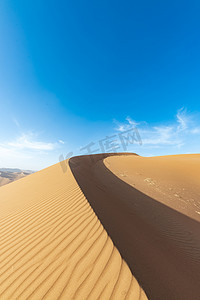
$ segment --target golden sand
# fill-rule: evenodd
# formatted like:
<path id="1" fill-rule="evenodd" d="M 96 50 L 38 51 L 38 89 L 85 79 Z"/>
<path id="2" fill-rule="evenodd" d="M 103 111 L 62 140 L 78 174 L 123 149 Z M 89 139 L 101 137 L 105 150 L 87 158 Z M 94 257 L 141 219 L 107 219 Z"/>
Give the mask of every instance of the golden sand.
<path id="1" fill-rule="evenodd" d="M 78 299 L 94 299 L 120 299 L 147 299 L 143 291 L 124 260 L 103 227 L 77 183 L 69 167 L 66 173 L 63 173 L 60 163 L 0 188 L 0 299 L 4 300 L 9 299 Z"/>

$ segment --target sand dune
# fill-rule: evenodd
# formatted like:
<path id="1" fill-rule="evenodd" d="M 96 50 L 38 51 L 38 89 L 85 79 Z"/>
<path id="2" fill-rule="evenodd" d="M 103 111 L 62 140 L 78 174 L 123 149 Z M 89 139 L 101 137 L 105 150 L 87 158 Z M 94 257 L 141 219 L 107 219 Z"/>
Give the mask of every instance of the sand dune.
<path id="1" fill-rule="evenodd" d="M 34 172 L 30 171 L 26 171 L 18 169 L 1 168 L 0 171 L 0 187 L 6 184 L 10 183 L 14 181 L 22 178 Z"/>
<path id="2" fill-rule="evenodd" d="M 200 300 L 200 254 L 199 175 L 200 155 L 150 158 L 145 158 L 134 155 L 97 155 L 71 158 L 70 165 L 73 173 L 79 185 L 99 218 L 132 271 L 144 289 L 149 299 L 164 300 Z"/>
<path id="3" fill-rule="evenodd" d="M 0 299 L 92 299 L 125 299 L 178 300 L 199 300 L 200 290 L 200 230 L 199 197 L 200 193 L 199 180 L 200 155 L 173 156 L 146 158 L 135 155 L 113 154 L 101 154 L 97 155 L 75 157 L 63 163 L 64 168 L 58 164 L 4 186 L 0 187 Z"/>
<path id="4" fill-rule="evenodd" d="M 0 299 L 4 300 L 9 299 L 89 299 L 93 300 L 98 299 L 148 299 L 115 246 L 95 214 L 74 177 L 69 166 L 64 174 L 59 164 L 58 164 L 48 168 L 0 188 Z"/>
<path id="5" fill-rule="evenodd" d="M 117 177 L 131 185 L 138 190 L 168 206 L 200 222 L 200 154 L 194 154 L 192 155 L 176 155 L 156 157 L 125 156 L 119 157 L 107 157 L 104 162 L 107 168 L 113 172 Z"/>

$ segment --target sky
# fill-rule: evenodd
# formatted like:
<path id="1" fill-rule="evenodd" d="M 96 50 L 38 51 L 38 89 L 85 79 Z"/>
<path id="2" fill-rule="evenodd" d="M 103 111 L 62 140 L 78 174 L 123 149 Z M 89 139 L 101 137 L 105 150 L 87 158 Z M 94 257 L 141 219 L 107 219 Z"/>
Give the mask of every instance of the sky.
<path id="1" fill-rule="evenodd" d="M 39 170 L 73 155 L 104 152 L 136 152 L 140 155 L 147 156 L 188 153 L 198 153 L 200 146 L 200 22 L 200 1 L 109 1 L 28 0 L 0 0 L 0 167 L 12 167 L 26 169 Z"/>

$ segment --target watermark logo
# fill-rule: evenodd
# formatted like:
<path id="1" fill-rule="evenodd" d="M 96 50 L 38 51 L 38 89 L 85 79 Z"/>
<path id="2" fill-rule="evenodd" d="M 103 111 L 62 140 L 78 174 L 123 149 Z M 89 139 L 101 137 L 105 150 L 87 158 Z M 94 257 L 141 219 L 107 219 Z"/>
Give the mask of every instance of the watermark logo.
<path id="1" fill-rule="evenodd" d="M 85 146 L 79 149 L 84 155 L 89 155 L 97 153 L 113 153 L 124 152 L 128 150 L 128 146 L 137 143 L 142 146 L 142 140 L 139 133 L 138 129 L 135 127 L 133 127 L 127 130 L 123 131 L 122 131 L 117 134 L 114 134 L 110 136 L 106 136 L 106 137 L 96 142 L 91 142 Z M 62 169 L 64 173 L 67 171 L 67 165 L 66 160 L 73 156 L 73 151 L 69 151 L 65 156 L 62 153 L 59 157 L 60 164 Z"/>

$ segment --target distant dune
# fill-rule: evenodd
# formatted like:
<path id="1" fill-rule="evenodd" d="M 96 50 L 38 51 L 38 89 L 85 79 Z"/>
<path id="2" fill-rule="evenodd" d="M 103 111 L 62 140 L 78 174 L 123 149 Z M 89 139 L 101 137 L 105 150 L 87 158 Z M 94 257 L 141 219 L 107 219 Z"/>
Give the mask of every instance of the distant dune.
<path id="1" fill-rule="evenodd" d="M 63 299 L 94 300 L 98 299 L 159 300 L 199 300 L 200 290 L 200 238 L 199 179 L 200 155 L 184 155 L 146 158 L 131 154 L 99 154 L 88 156 L 79 156 L 55 165 L 0 188 L 0 299 Z"/>
<path id="2" fill-rule="evenodd" d="M 24 170 L 8 168 L 0 168 L 0 186 L 7 184 L 19 179 L 31 174 L 35 172 L 28 170 Z"/>
<path id="3" fill-rule="evenodd" d="M 68 165 L 66 173 L 63 173 L 61 166 L 58 164 L 4 186 L 0 187 L 0 299 L 81 299 L 103 299 L 148 299 L 115 246 L 95 214 L 76 181 Z"/>

